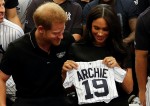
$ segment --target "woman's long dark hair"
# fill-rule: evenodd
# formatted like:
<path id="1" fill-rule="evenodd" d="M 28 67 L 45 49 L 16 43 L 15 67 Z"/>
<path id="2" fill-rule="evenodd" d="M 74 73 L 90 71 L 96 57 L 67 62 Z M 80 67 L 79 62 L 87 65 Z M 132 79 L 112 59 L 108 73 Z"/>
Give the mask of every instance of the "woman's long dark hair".
<path id="1" fill-rule="evenodd" d="M 109 31 L 109 35 L 105 43 L 105 45 L 108 49 L 108 53 L 109 51 L 118 61 L 122 63 L 122 59 L 123 61 L 125 56 L 126 58 L 127 52 L 124 45 L 123 46 L 123 41 L 121 31 L 121 25 L 120 25 L 118 17 L 116 13 L 112 7 L 110 5 L 106 4 L 101 4 L 99 5 L 98 5 L 92 8 L 89 14 L 88 15 L 87 19 L 86 26 L 83 36 L 83 39 L 81 41 L 87 44 L 92 44 L 94 41 L 94 36 L 92 34 L 92 22 L 97 19 L 100 18 L 104 18 L 106 21 L 108 25 Z"/>

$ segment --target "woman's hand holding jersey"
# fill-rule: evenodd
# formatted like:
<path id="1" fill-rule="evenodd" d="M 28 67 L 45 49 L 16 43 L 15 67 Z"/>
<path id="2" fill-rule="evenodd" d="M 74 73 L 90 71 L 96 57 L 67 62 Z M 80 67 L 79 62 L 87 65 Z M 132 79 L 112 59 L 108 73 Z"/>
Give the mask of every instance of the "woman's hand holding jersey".
<path id="1" fill-rule="evenodd" d="M 118 63 L 114 57 L 110 56 L 109 57 L 105 57 L 103 60 L 103 63 L 107 66 L 111 68 L 116 67 L 120 67 Z"/>

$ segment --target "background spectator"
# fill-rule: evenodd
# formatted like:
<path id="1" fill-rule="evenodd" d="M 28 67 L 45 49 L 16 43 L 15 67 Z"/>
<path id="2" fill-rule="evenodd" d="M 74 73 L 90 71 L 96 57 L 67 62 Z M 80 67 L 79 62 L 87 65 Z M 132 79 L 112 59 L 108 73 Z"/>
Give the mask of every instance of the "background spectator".
<path id="1" fill-rule="evenodd" d="M 72 36 L 78 36 L 79 38 L 79 40 L 82 34 L 82 26 L 81 22 L 82 14 L 82 10 L 81 6 L 77 3 L 72 1 L 73 0 L 33 0 L 27 10 L 26 18 L 25 31 L 26 32 L 28 32 L 32 30 L 35 26 L 34 22 L 32 17 L 35 10 L 38 6 L 45 2 L 53 2 L 58 4 L 63 8 L 67 15 L 67 20 L 65 30 L 70 32 L 70 33 L 74 35 Z"/>
<path id="2" fill-rule="evenodd" d="M 135 62 L 136 74 L 138 82 L 139 90 L 139 95 L 140 101 L 142 106 L 150 106 L 150 99 L 149 101 L 150 93 L 150 56 L 149 58 L 150 54 L 149 55 L 150 51 L 150 7 L 148 7 L 144 12 L 140 14 L 137 22 L 136 32 L 135 43 Z"/>
<path id="3" fill-rule="evenodd" d="M 24 36 L 24 33 L 22 29 L 17 25 L 4 18 L 5 16 L 4 0 L 0 0 L 0 15 L 1 13 L 0 20 L 0 62 L 2 57 L 2 56 L 5 52 L 5 51 L 7 48 L 9 43 L 22 36 L 23 34 Z M 13 102 L 15 99 L 15 94 L 16 90 L 15 85 L 11 76 L 10 78 L 7 82 L 6 84 L 7 90 L 6 88 L 7 100 L 7 106 L 11 106 Z"/>
<path id="4" fill-rule="evenodd" d="M 85 5 L 90 2 L 94 0 L 72 0 L 80 4 L 83 9 Z"/>

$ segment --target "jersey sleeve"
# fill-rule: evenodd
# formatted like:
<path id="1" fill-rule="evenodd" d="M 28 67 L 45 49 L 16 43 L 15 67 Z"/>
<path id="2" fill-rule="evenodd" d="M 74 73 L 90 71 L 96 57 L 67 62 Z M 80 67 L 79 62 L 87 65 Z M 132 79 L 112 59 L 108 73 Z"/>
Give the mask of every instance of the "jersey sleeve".
<path id="1" fill-rule="evenodd" d="M 125 77 L 126 73 L 126 71 L 118 67 L 114 67 L 114 75 L 115 81 L 116 81 L 120 83 L 122 83 Z"/>
<path id="2" fill-rule="evenodd" d="M 64 88 L 68 88 L 72 86 L 73 84 L 73 74 L 74 76 L 73 69 L 72 71 L 68 71 L 66 74 L 66 79 L 64 81 L 63 86 Z"/>

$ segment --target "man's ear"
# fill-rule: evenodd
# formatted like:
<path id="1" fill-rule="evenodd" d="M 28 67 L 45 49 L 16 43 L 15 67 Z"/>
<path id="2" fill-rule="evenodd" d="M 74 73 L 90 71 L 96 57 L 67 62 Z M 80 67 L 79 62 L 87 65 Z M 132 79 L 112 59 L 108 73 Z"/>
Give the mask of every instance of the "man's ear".
<path id="1" fill-rule="evenodd" d="M 41 24 L 40 26 L 38 26 L 37 30 L 38 28 L 38 30 L 41 34 L 44 33 L 44 28 Z"/>

